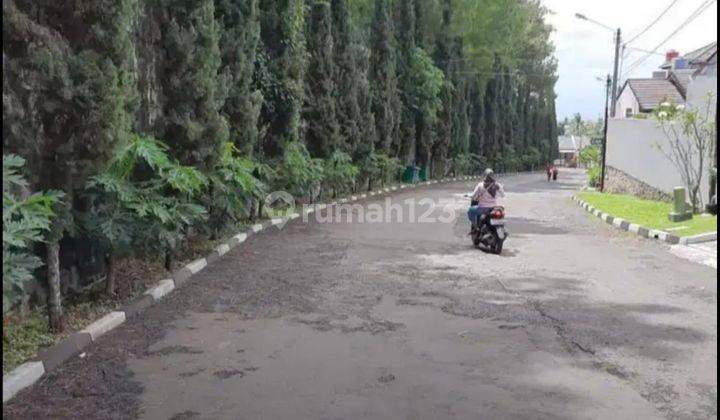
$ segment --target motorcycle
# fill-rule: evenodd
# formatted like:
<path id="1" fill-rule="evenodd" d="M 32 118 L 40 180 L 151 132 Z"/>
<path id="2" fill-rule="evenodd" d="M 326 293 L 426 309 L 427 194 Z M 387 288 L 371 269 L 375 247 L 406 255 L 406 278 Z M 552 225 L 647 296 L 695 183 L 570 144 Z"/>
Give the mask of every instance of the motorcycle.
<path id="1" fill-rule="evenodd" d="M 498 255 L 502 253 L 503 244 L 508 235 L 505 226 L 505 214 L 504 207 L 497 206 L 492 208 L 489 212 L 485 212 L 478 215 L 475 225 L 470 234 L 474 245 L 478 248 L 481 244 L 492 252 Z"/>

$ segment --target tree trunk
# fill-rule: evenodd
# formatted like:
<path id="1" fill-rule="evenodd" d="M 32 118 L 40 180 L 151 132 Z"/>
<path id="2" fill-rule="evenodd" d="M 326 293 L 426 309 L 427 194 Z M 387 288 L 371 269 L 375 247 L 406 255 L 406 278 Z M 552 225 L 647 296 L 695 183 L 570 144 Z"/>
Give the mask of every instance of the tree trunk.
<path id="1" fill-rule="evenodd" d="M 63 315 L 60 279 L 59 248 L 59 243 L 56 241 L 51 241 L 47 246 L 47 277 L 49 289 L 48 302 L 48 317 L 50 329 L 55 332 L 59 332 L 63 330 Z"/>
<path id="2" fill-rule="evenodd" d="M 105 291 L 106 295 L 111 296 L 115 294 L 115 257 L 113 252 L 110 252 L 106 258 L 107 271 L 106 282 L 106 286 Z"/>
<path id="3" fill-rule="evenodd" d="M 171 270 L 172 272 L 173 258 L 173 252 L 171 249 L 167 249 L 165 253 L 165 260 L 164 265 L 166 270 L 170 272 Z"/>

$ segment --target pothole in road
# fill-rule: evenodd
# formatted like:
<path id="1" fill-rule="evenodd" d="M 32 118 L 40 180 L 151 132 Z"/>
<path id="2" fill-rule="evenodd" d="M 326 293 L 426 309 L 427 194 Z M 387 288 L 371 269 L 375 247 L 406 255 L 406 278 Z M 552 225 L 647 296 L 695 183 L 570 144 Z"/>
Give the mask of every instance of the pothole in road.
<path id="1" fill-rule="evenodd" d="M 225 370 L 220 370 L 213 373 L 215 376 L 221 379 L 227 379 L 231 377 L 236 376 L 242 377 L 246 374 L 243 370 L 233 369 L 223 369 Z"/>
<path id="2" fill-rule="evenodd" d="M 146 354 L 149 356 L 165 356 L 173 354 L 202 354 L 204 351 L 187 346 L 177 345 L 172 346 L 167 346 L 155 351 L 150 351 Z"/>

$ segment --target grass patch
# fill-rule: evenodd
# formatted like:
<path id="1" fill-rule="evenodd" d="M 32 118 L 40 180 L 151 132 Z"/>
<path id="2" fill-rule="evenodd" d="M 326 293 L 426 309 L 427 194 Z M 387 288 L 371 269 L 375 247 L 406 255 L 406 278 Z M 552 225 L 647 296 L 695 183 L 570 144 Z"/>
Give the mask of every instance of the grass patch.
<path id="1" fill-rule="evenodd" d="M 688 236 L 717 231 L 717 216 L 696 215 L 690 220 L 675 223 L 668 220 L 668 213 L 672 211 L 672 204 L 658 201 L 644 200 L 630 195 L 612 194 L 593 192 L 584 192 L 577 195 L 583 200 L 601 211 L 647 228 L 666 231 L 678 236 Z"/>
<path id="2" fill-rule="evenodd" d="M 39 312 L 33 312 L 25 316 L 21 321 L 7 324 L 3 326 L 5 333 L 3 351 L 3 375 L 28 360 L 36 356 L 39 348 L 49 345 L 54 343 L 55 339 L 52 333 L 49 331 L 47 317 L 43 314 Z"/>

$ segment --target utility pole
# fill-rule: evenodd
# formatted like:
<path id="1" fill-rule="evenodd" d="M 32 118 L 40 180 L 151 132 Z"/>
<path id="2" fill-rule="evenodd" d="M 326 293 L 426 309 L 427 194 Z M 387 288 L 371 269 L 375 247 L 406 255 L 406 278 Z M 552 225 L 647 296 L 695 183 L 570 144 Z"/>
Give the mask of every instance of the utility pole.
<path id="1" fill-rule="evenodd" d="M 612 92 L 610 108 L 610 116 L 615 118 L 616 106 L 616 100 L 618 79 L 619 63 L 620 56 L 621 38 L 621 30 L 619 27 L 616 31 L 615 40 L 615 52 L 613 73 L 612 86 Z"/>
<path id="2" fill-rule="evenodd" d="M 603 192 L 604 188 L 606 161 L 607 135 L 608 128 L 609 108 L 611 81 L 610 75 L 607 75 L 606 84 L 606 95 L 605 114 L 605 118 L 603 132 L 603 136 L 601 148 L 601 171 L 599 185 L 600 192 Z"/>
<path id="3" fill-rule="evenodd" d="M 614 29 L 610 26 L 590 18 L 580 13 L 575 13 L 575 17 L 582 20 L 590 22 L 607 30 L 615 34 L 615 49 L 613 73 L 612 84 L 612 88 L 610 100 L 610 117 L 615 117 L 616 103 L 617 87 L 619 75 L 619 64 L 622 40 L 620 28 Z"/>

